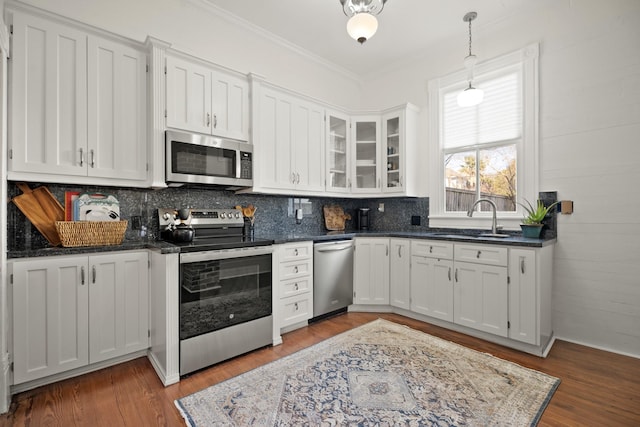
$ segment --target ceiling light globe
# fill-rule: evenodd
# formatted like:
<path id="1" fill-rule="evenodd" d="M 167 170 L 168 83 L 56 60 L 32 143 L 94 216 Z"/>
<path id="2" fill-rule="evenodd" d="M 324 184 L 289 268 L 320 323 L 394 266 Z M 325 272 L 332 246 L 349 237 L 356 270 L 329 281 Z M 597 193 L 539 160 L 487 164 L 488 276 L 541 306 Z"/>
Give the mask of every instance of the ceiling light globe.
<path id="1" fill-rule="evenodd" d="M 464 90 L 458 94 L 457 101 L 458 105 L 462 107 L 468 107 L 477 105 L 481 103 L 484 97 L 484 93 L 481 89 L 473 88 L 470 84 L 469 87 Z"/>
<path id="2" fill-rule="evenodd" d="M 378 26 L 378 22 L 375 16 L 368 13 L 358 13 L 349 19 L 347 25 L 347 31 L 350 36 L 361 44 L 370 38 L 376 33 Z"/>

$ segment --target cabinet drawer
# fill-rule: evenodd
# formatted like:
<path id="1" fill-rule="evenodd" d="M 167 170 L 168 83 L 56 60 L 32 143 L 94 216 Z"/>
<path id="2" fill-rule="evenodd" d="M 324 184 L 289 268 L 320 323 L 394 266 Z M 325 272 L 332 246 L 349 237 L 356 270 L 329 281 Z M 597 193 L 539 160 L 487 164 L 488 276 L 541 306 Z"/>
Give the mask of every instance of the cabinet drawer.
<path id="1" fill-rule="evenodd" d="M 287 262 L 280 263 L 279 270 L 279 276 L 280 280 L 285 280 L 298 278 L 311 275 L 312 270 L 312 259 L 303 259 L 303 260 Z"/>
<path id="2" fill-rule="evenodd" d="M 312 316 L 312 302 L 310 294 L 305 294 L 303 295 L 291 297 L 280 300 L 280 328 L 310 319 Z"/>
<path id="3" fill-rule="evenodd" d="M 426 257 L 444 259 L 453 259 L 453 243 L 437 241 L 423 240 L 411 240 L 411 255 L 423 256 Z"/>
<path id="4" fill-rule="evenodd" d="M 279 286 L 280 290 L 279 292 L 280 298 L 285 298 L 309 292 L 311 288 L 311 276 L 306 276 L 301 278 L 292 280 L 281 281 Z"/>
<path id="5" fill-rule="evenodd" d="M 300 243 L 287 244 L 283 245 L 280 251 L 280 261 L 283 262 L 305 259 L 312 257 L 312 248 L 313 250 L 312 242 L 304 242 Z"/>
<path id="6" fill-rule="evenodd" d="M 508 256 L 506 247 L 502 247 L 487 245 L 460 245 L 456 244 L 454 248 L 455 252 L 455 261 L 460 261 L 490 265 L 503 266 L 507 266 L 507 260 Z"/>

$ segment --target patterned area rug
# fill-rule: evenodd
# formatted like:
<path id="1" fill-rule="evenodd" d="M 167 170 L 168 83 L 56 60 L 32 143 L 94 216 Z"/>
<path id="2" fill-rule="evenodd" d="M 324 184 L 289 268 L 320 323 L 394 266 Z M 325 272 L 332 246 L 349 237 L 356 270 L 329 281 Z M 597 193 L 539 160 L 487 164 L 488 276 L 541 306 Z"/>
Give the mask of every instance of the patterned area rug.
<path id="1" fill-rule="evenodd" d="M 288 356 L 178 400 L 175 403 L 189 426 L 374 426 L 460 426 L 464 425 L 483 426 L 493 425 L 512 426 L 536 425 L 559 383 L 559 379 L 520 366 L 382 319 L 378 319 Z"/>

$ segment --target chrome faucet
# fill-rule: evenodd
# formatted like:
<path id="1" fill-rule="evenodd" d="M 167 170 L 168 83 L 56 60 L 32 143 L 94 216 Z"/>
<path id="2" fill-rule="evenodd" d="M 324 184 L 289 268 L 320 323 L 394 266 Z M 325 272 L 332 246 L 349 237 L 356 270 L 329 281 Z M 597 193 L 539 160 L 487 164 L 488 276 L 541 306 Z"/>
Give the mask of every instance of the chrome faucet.
<path id="1" fill-rule="evenodd" d="M 498 230 L 497 221 L 497 206 L 492 200 L 484 198 L 479 198 L 481 199 L 476 200 L 470 209 L 468 210 L 467 214 L 468 218 L 473 216 L 474 208 L 481 202 L 486 202 L 490 204 L 492 208 L 492 229 L 491 233 L 495 235 L 497 234 L 497 228 Z"/>

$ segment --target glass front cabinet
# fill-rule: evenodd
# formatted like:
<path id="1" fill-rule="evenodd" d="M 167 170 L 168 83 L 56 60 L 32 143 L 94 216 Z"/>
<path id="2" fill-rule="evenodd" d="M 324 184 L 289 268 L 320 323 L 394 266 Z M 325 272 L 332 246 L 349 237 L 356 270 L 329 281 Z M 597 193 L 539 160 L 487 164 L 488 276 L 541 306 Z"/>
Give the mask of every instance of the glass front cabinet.
<path id="1" fill-rule="evenodd" d="M 400 193 L 404 195 L 412 195 L 415 191 L 412 184 L 418 171 L 419 165 L 419 157 L 416 150 L 417 127 L 417 117 L 418 109 L 412 105 L 408 104 L 398 108 L 384 112 L 382 116 L 382 142 L 381 146 L 382 158 L 382 185 L 381 192 L 386 193 Z"/>
<path id="2" fill-rule="evenodd" d="M 381 141 L 380 134 L 380 116 L 352 117 L 351 131 L 354 150 L 354 154 L 352 162 L 353 180 L 351 189 L 353 193 L 368 193 L 379 192 L 382 185 L 380 171 L 380 145 Z"/>
<path id="3" fill-rule="evenodd" d="M 349 116 L 334 112 L 326 112 L 327 155 L 326 172 L 327 170 L 326 189 L 329 192 L 337 192 L 346 193 L 350 191 L 349 157 L 350 152 L 349 123 Z"/>
<path id="4" fill-rule="evenodd" d="M 416 196 L 416 183 L 419 169 L 419 156 L 417 152 L 417 124 L 418 108 L 409 103 L 384 111 L 379 114 L 363 116 L 351 116 L 333 111 L 326 112 L 326 191 L 332 193 L 405 195 Z"/>

